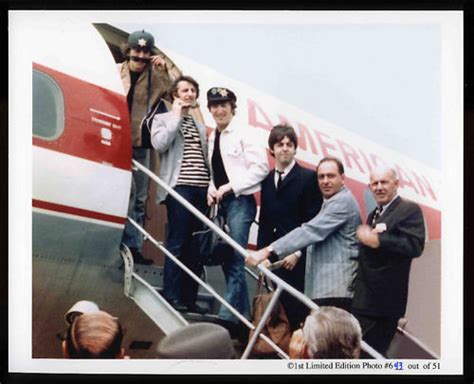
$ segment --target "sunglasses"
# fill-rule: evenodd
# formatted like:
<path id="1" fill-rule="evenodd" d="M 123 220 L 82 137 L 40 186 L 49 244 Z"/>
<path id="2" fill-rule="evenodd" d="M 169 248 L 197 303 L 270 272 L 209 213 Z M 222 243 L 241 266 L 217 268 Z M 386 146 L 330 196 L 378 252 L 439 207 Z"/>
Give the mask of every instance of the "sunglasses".
<path id="1" fill-rule="evenodd" d="M 130 60 L 136 62 L 138 62 L 149 63 L 151 59 L 149 58 L 144 58 L 136 56 L 130 56 Z"/>

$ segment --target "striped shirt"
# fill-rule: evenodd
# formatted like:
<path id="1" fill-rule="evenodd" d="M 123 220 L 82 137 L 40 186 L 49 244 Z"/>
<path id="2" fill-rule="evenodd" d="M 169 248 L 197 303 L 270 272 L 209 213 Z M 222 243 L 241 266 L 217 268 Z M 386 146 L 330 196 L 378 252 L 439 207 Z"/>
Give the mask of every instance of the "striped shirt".
<path id="1" fill-rule="evenodd" d="M 184 149 L 182 163 L 177 182 L 177 185 L 187 185 L 207 187 L 210 179 L 208 167 L 204 158 L 200 136 L 197 128 L 192 117 L 188 115 L 183 117 L 181 124 L 181 131 L 184 137 Z"/>

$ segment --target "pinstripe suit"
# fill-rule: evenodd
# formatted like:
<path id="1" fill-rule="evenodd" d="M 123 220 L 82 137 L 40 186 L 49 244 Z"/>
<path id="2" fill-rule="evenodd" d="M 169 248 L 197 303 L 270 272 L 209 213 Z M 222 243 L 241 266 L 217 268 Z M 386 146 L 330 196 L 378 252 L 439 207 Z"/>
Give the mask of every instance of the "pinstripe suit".
<path id="1" fill-rule="evenodd" d="M 358 249 L 358 243 L 355 235 L 357 227 L 362 223 L 360 209 L 353 195 L 344 185 L 340 191 L 328 199 L 324 199 L 320 212 L 312 219 L 271 244 L 274 253 L 280 258 L 292 253 L 309 245 L 306 261 L 305 294 L 312 299 L 335 298 L 353 298 L 354 280 L 357 271 Z"/>

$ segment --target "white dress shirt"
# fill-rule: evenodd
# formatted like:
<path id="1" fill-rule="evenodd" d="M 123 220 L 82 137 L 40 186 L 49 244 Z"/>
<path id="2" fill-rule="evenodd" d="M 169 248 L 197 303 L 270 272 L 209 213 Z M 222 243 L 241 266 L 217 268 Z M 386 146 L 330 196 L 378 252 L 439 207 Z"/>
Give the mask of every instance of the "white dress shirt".
<path id="1" fill-rule="evenodd" d="M 281 180 L 283 181 L 284 179 L 289 173 L 296 163 L 296 161 L 294 158 L 291 163 L 285 168 L 282 170 L 275 168 L 275 174 L 274 176 L 275 186 L 277 186 L 279 175 L 279 174 L 277 171 L 277 170 L 284 173 L 281 174 Z"/>

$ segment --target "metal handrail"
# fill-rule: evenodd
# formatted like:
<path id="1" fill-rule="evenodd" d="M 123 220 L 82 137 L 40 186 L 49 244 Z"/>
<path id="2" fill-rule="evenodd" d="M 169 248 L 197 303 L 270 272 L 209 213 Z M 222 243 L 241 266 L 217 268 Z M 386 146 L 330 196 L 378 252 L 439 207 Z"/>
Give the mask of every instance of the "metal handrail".
<path id="1" fill-rule="evenodd" d="M 263 328 L 272 312 L 273 308 L 277 303 L 279 298 L 282 291 L 282 287 L 278 286 L 276 290 L 273 294 L 270 301 L 265 309 L 261 319 L 254 331 L 254 333 L 250 339 L 245 350 L 244 351 L 240 359 L 246 359 L 250 354 L 257 340 L 257 337 L 260 335 Z"/>
<path id="2" fill-rule="evenodd" d="M 162 242 L 159 242 L 137 223 L 132 219 L 129 216 L 128 219 L 132 225 L 136 228 L 149 240 L 168 257 L 174 261 L 179 267 L 196 281 L 200 285 L 216 298 L 220 303 L 226 307 L 241 321 L 248 327 L 253 330 L 255 326 L 226 301 L 208 284 L 203 281 L 185 265 L 175 256 L 164 247 Z M 280 355 L 284 358 L 288 359 L 290 357 L 267 336 L 260 333 L 258 336 L 268 343 Z"/>
<path id="3" fill-rule="evenodd" d="M 209 227 L 221 237 L 235 250 L 243 257 L 246 258 L 248 254 L 246 250 L 226 233 L 223 231 L 183 197 L 147 168 L 138 162 L 132 159 L 133 165 L 147 175 L 174 198 L 179 202 L 201 221 Z M 267 268 L 260 263 L 257 267 L 260 272 L 270 279 L 277 285 L 277 289 L 274 295 L 278 297 L 283 289 L 313 310 L 317 310 L 319 306 L 306 296 L 274 274 Z M 238 317 L 245 325 L 251 329 L 256 327 L 251 323 L 217 294 L 212 287 L 206 288 L 206 284 L 168 251 L 157 241 L 153 239 L 155 245 L 162 249 L 166 250 L 166 255 L 171 257 L 180 267 L 202 286 L 209 290 L 210 293 L 215 295 L 221 299 L 218 300 L 233 312 L 238 313 Z M 362 340 L 361 343 L 361 348 L 371 356 L 377 359 L 384 359 L 386 358 Z M 276 299 L 270 301 L 257 327 L 261 331 L 266 320 L 265 315 L 269 316 L 273 307 L 277 303 Z M 256 341 L 256 335 L 254 335 L 249 342 L 245 351 L 241 358 L 247 358 L 252 349 Z M 266 342 L 271 341 L 269 344 L 283 352 L 284 357 L 289 358 L 271 339 L 267 338 Z M 146 234 L 148 238 L 153 238 L 135 222 L 132 222 L 140 231 Z M 254 332 L 260 337 L 265 336 L 261 333 Z"/>

